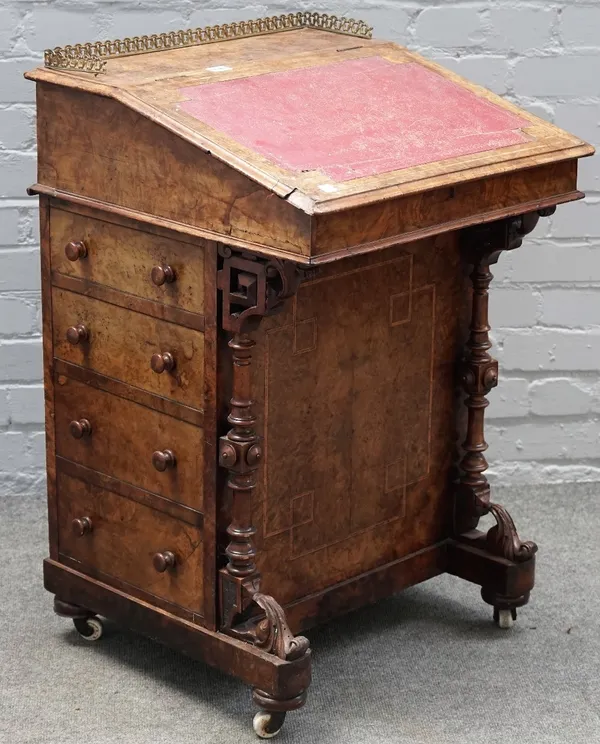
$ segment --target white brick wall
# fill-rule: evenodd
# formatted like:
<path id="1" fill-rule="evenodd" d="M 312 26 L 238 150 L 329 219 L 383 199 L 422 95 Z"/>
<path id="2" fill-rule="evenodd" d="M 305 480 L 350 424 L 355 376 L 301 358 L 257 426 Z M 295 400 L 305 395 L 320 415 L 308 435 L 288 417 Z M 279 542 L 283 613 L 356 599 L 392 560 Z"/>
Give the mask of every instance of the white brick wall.
<path id="1" fill-rule="evenodd" d="M 0 472 L 1 494 L 42 487 L 43 456 L 38 234 L 35 204 L 23 192 L 34 179 L 34 85 L 22 79 L 22 73 L 37 64 L 45 47 L 88 40 L 230 21 L 305 8 L 364 18 L 374 26 L 377 36 L 390 38 L 419 51 L 595 144 L 600 146 L 600 9 L 598 0 L 372 0 L 319 3 L 305 1 L 263 3 L 207 0 L 201 8 L 190 0 L 55 0 L 4 0 L 0 9 Z M 582 187 L 589 192 L 586 201 L 560 208 L 554 218 L 543 221 L 521 250 L 503 256 L 497 266 L 491 311 L 497 355 L 503 368 L 501 385 L 490 396 L 488 435 L 492 477 L 511 482 L 542 482 L 600 478 L 600 159 L 582 162 Z"/>

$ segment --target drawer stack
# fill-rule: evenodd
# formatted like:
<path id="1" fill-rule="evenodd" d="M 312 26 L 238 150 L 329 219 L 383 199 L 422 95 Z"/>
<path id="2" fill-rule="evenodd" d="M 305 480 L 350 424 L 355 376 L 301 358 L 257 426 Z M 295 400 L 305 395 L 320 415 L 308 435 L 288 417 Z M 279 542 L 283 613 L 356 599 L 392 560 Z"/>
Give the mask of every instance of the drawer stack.
<path id="1" fill-rule="evenodd" d="M 50 487 L 54 504 L 53 537 L 59 562 L 196 623 L 206 624 L 206 579 L 215 573 L 205 540 L 205 446 L 206 383 L 205 298 L 206 246 L 184 241 L 154 227 L 152 233 L 127 219 L 62 205 L 49 207 L 45 243 L 44 324 L 51 327 L 51 365 L 47 404 L 51 413 L 48 434 Z"/>

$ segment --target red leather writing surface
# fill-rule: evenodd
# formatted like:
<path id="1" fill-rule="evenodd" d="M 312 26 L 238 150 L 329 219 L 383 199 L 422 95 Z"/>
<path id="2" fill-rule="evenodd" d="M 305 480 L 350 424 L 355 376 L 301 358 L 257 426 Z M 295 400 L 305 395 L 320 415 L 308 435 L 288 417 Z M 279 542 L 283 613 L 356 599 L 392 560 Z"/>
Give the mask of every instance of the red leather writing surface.
<path id="1" fill-rule="evenodd" d="M 182 88 L 181 92 L 188 100 L 180 104 L 181 109 L 284 168 L 295 171 L 320 170 L 333 180 L 343 181 L 522 143 L 529 140 L 519 129 L 531 123 L 499 107 L 416 63 L 397 64 L 379 57 L 369 57 L 326 65 L 272 73 L 203 85 Z"/>

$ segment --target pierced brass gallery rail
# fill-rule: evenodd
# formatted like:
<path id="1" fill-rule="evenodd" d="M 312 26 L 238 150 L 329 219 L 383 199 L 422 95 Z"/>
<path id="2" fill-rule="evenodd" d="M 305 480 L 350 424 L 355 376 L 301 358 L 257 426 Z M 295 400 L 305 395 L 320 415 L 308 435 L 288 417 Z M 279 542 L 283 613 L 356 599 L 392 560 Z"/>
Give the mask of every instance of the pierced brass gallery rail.
<path id="1" fill-rule="evenodd" d="M 104 72 L 108 59 L 113 58 L 188 47 L 239 38 L 262 35 L 303 28 L 312 28 L 369 39 L 372 35 L 372 28 L 363 21 L 342 17 L 305 11 L 246 21 L 123 39 L 119 40 L 72 45 L 45 50 L 45 66 L 53 69 L 82 71 L 98 74 Z"/>

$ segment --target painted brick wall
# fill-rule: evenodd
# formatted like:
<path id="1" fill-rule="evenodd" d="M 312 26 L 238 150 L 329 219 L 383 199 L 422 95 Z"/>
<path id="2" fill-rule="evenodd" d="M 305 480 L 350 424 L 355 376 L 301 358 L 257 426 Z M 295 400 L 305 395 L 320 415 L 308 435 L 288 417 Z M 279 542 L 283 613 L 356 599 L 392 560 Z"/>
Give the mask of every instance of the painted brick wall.
<path id="1" fill-rule="evenodd" d="M 39 62 L 43 48 L 67 43 L 147 33 L 281 13 L 297 9 L 312 9 L 363 18 L 373 25 L 377 36 L 393 39 L 432 58 L 595 144 L 600 146 L 600 7 L 597 0 L 442 0 L 348 1 L 279 3 L 205 2 L 201 11 L 193 0 L 54 0 L 50 2 L 2 0 L 0 22 L 0 495 L 43 488 L 43 454 L 38 234 L 35 202 L 24 195 L 26 187 L 35 180 L 34 120 L 34 85 L 23 80 L 22 73 Z M 514 482 L 600 480 L 600 157 L 582 162 L 581 185 L 588 195 L 585 201 L 560 208 L 554 218 L 543 221 L 521 250 L 503 257 L 497 267 L 491 310 L 496 350 L 503 371 L 500 387 L 491 394 L 488 433 L 492 477 Z"/>

